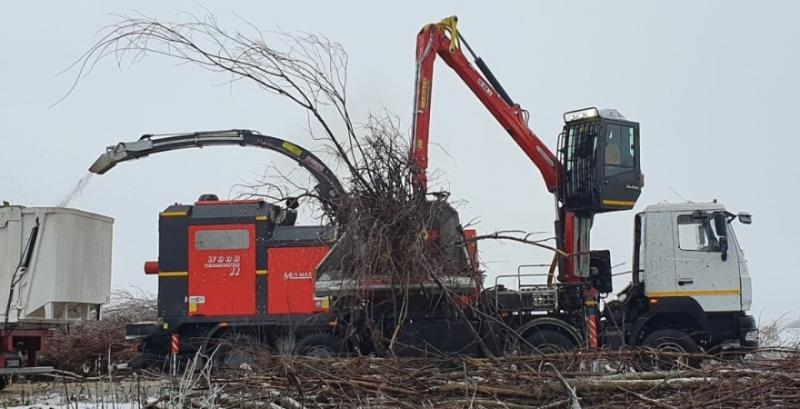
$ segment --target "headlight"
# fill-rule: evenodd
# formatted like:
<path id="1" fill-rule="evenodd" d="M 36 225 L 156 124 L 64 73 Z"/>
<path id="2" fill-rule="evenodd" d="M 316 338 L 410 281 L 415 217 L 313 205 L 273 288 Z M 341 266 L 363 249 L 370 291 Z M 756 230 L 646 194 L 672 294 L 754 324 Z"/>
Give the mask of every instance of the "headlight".
<path id="1" fill-rule="evenodd" d="M 568 112 L 563 115 L 564 121 L 569 122 L 576 121 L 582 119 L 591 118 L 599 116 L 599 112 L 597 108 L 593 107 L 592 108 L 588 108 L 580 110 Z"/>
<path id="2" fill-rule="evenodd" d="M 748 331 L 745 335 L 743 339 L 747 342 L 757 342 L 759 339 L 759 333 L 758 329 Z"/>

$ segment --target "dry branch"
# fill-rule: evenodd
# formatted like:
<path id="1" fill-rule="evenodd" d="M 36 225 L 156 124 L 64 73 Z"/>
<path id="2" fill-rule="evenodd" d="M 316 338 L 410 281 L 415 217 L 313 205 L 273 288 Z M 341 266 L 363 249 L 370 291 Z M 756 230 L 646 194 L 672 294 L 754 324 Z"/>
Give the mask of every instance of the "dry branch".
<path id="1" fill-rule="evenodd" d="M 579 396 L 582 405 L 593 408 L 644 407 L 674 408 L 693 407 L 740 408 L 759 407 L 794 407 L 800 404 L 800 350 L 784 350 L 779 354 L 761 351 L 740 362 L 714 361 L 697 371 L 627 372 L 566 372 L 555 375 L 547 363 L 563 368 L 567 355 L 542 355 L 493 360 L 458 357 L 433 359 L 377 358 L 320 359 L 316 358 L 263 356 L 251 371 L 218 372 L 210 382 L 224 386 L 218 396 L 245 396 L 244 402 L 257 402 L 253 391 L 267 392 L 272 402 L 286 408 L 285 402 L 296 402 L 298 407 L 319 408 L 372 407 L 499 408 L 564 408 L 576 405 L 573 393 L 564 391 L 565 382 Z M 614 353 L 594 352 L 585 354 L 583 359 L 605 362 L 627 363 L 631 367 L 640 356 L 635 352 Z M 231 401 L 229 406 L 241 405 L 241 400 Z M 224 398 L 217 402 L 226 407 Z M 295 386 L 302 385 L 302 392 Z"/>
<path id="2" fill-rule="evenodd" d="M 127 362 L 136 355 L 130 343 L 125 340 L 125 325 L 133 322 L 153 320 L 156 318 L 156 303 L 151 294 L 114 291 L 111 303 L 103 308 L 100 321 L 85 321 L 57 330 L 53 338 L 49 339 L 49 348 L 42 358 L 43 364 L 50 364 L 58 369 L 81 373 L 85 375 L 106 373 L 109 366 Z"/>

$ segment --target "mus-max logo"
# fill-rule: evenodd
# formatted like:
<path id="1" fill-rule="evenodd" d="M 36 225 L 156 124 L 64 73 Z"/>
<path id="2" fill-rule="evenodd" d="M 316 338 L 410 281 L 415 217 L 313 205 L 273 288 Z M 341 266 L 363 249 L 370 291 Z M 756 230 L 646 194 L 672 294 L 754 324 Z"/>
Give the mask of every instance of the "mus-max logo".
<path id="1" fill-rule="evenodd" d="M 308 280 L 313 279 L 313 273 L 311 272 L 285 272 L 284 275 L 284 279 L 287 280 Z"/>

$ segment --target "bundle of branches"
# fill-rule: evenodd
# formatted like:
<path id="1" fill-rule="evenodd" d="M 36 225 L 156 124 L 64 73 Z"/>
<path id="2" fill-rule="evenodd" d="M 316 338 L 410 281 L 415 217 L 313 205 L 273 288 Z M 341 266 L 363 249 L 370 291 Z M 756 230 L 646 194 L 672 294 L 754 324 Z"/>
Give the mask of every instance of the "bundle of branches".
<path id="1" fill-rule="evenodd" d="M 125 339 L 125 325 L 139 321 L 151 321 L 156 319 L 157 312 L 156 301 L 151 295 L 144 293 L 134 293 L 122 291 L 114 291 L 111 303 L 103 307 L 101 314 L 102 320 L 85 321 L 58 329 L 53 337 L 49 339 L 49 347 L 42 357 L 42 362 L 60 369 L 86 374 L 105 373 L 108 366 L 127 362 L 136 355 L 131 346 Z"/>
<path id="2" fill-rule="evenodd" d="M 800 404 L 800 352 L 796 349 L 761 350 L 743 361 L 715 361 L 700 369 L 640 372 L 630 370 L 641 357 L 638 352 L 586 352 L 519 357 L 494 360 L 453 357 L 436 359 L 382 358 L 324 359 L 314 358 L 263 356 L 259 365 L 250 371 L 218 372 L 205 389 L 217 391 L 216 404 L 222 407 L 262 407 L 267 401 L 272 408 L 406 407 L 413 408 L 611 408 L 628 407 L 686 408 L 713 407 L 717 408 L 794 407 Z"/>
<path id="3" fill-rule="evenodd" d="M 317 35 L 261 32 L 248 23 L 249 34 L 221 29 L 214 16 L 190 17 L 189 22 L 167 23 L 144 17 L 124 17 L 118 24 L 111 26 L 106 35 L 75 64 L 79 79 L 89 72 L 95 63 L 107 56 L 116 57 L 120 63 L 128 56 L 135 62 L 149 54 L 166 56 L 213 71 L 232 75 L 232 81 L 247 80 L 264 90 L 285 98 L 309 114 L 308 133 L 324 142 L 328 155 L 350 182 L 348 190 L 323 218 L 335 222 L 339 232 L 335 250 L 322 270 L 329 280 L 345 282 L 342 287 L 371 290 L 376 282 L 389 289 L 395 308 L 402 317 L 408 304 L 409 290 L 428 282 L 445 291 L 450 277 L 466 273 L 469 263 L 454 211 L 443 199 L 428 203 L 425 196 L 415 191 L 412 181 L 416 170 L 410 156 L 406 137 L 400 130 L 399 122 L 392 115 L 371 116 L 362 126 L 354 123 L 347 104 L 347 56 L 340 45 Z M 303 196 L 314 197 L 314 189 L 306 189 Z"/>
<path id="4" fill-rule="evenodd" d="M 328 274 L 334 279 L 341 279 L 345 288 L 364 290 L 372 288 L 405 289 L 433 284 L 449 283 L 449 278 L 468 273 L 469 261 L 464 250 L 464 240 L 460 232 L 457 214 L 441 194 L 437 200 L 425 200 L 413 182 L 417 169 L 410 159 L 408 146 L 396 120 L 389 116 L 379 117 L 372 116 L 365 127 L 366 133 L 352 142 L 361 154 L 354 163 L 357 174 L 352 179 L 350 190 L 338 203 L 336 217 L 340 237 L 327 261 L 320 269 L 323 275 Z"/>

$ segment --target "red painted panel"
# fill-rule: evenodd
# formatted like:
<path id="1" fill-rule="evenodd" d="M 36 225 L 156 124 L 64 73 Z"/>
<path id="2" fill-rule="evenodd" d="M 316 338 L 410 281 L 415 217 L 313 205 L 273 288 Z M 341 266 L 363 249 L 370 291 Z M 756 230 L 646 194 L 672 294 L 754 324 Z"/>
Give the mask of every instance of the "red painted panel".
<path id="1" fill-rule="evenodd" d="M 465 239 L 467 240 L 466 244 L 469 257 L 473 263 L 473 266 L 477 268 L 479 265 L 478 256 L 477 241 L 473 240 L 477 235 L 476 229 L 464 229 L 463 231 Z"/>
<path id="2" fill-rule="evenodd" d="M 317 247 L 302 247 L 272 248 L 268 249 L 268 313 L 273 314 L 300 313 L 311 313 L 315 311 L 315 280 L 316 268 L 328 252 L 328 247 L 319 246 Z"/>
<path id="3" fill-rule="evenodd" d="M 256 255 L 255 225 L 234 224 L 234 225 L 189 226 L 188 316 L 251 315 L 256 313 Z M 231 248 L 231 243 L 216 237 L 216 241 L 210 240 L 197 243 L 197 234 L 211 231 L 245 231 L 249 240 L 245 243 L 240 243 L 242 248 Z"/>
<path id="4" fill-rule="evenodd" d="M 54 330 L 50 329 L 14 329 L 12 330 L 0 330 L 0 353 L 17 351 L 17 342 L 23 342 L 29 350 L 28 360 L 22 362 L 22 366 L 38 366 L 37 359 L 40 354 L 48 351 L 49 343 L 49 339 L 54 336 Z M 0 368 L 4 368 L 6 364 L 6 359 L 0 356 Z"/>

